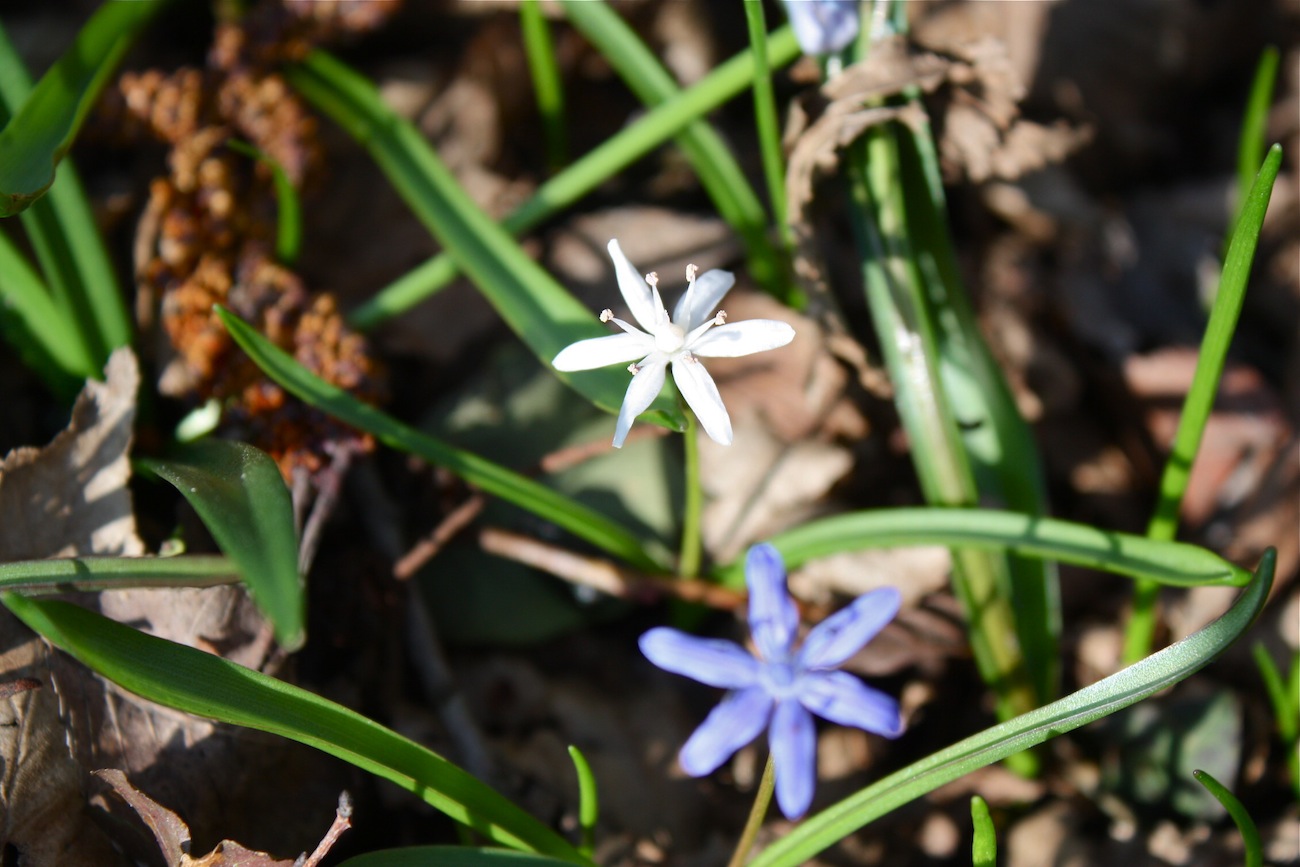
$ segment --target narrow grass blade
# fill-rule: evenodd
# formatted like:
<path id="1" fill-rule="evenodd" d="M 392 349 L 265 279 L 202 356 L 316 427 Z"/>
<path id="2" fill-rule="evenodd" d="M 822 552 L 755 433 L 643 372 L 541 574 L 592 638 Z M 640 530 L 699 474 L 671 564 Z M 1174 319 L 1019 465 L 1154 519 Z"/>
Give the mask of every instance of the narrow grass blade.
<path id="1" fill-rule="evenodd" d="M 1279 738 L 1286 756 L 1291 786 L 1297 801 L 1300 802 L 1300 651 L 1292 652 L 1289 678 L 1285 678 L 1262 643 L 1256 643 L 1252 649 L 1254 659 L 1263 679 L 1270 702 Z"/>
<path id="2" fill-rule="evenodd" d="M 102 376 L 102 368 L 97 369 L 69 318 L 65 316 L 52 299 L 45 284 L 13 242 L 5 234 L 0 234 L 0 293 L 10 314 L 17 320 L 38 356 L 35 361 L 49 360 L 56 368 L 37 367 L 38 372 L 52 385 L 65 384 L 69 380 L 77 383 Z"/>
<path id="3" fill-rule="evenodd" d="M 82 377 L 99 377 L 111 350 L 130 342 L 130 321 L 115 273 L 93 215 L 92 209 L 70 160 L 64 163 L 48 193 L 22 212 L 22 222 L 45 275 L 49 295 L 70 337 L 68 349 L 86 357 L 89 368 Z M 0 116 L 8 123 L 13 113 L 29 101 L 32 93 L 31 79 L 0 25 Z"/>
<path id="4" fill-rule="evenodd" d="M 559 836 L 486 785 L 437 754 L 355 712 L 299 688 L 238 665 L 214 655 L 148 635 L 77 606 L 58 601 L 29 599 L 10 593 L 0 599 L 24 623 L 71 656 L 128 691 L 155 702 L 197 716 L 267 732 L 302 742 L 397 784 L 495 844 L 554 856 L 577 864 L 590 864 Z"/>
<path id="5" fill-rule="evenodd" d="M 445 867 L 556 867 L 573 863 L 552 858 L 496 849 L 444 845 L 413 847 L 379 851 L 356 856 L 341 863 L 339 867 Z"/>
<path id="6" fill-rule="evenodd" d="M 416 128 L 386 107 L 373 84 L 335 59 L 319 51 L 287 72 L 292 85 L 363 144 L 397 190 L 518 336 L 546 366 L 566 346 L 578 340 L 608 334 L 598 319 L 528 256 L 508 234 L 475 205 Z M 628 378 L 622 367 L 556 375 L 599 407 L 615 414 L 621 405 Z M 661 394 L 643 418 L 679 430 L 684 426 L 674 401 Z"/>
<path id="7" fill-rule="evenodd" d="M 1222 585 L 1243 587 L 1250 579 L 1250 573 L 1197 546 L 1108 531 L 1062 520 L 994 510 L 950 508 L 903 508 L 854 512 L 812 521 L 769 539 L 790 569 L 816 558 L 848 551 L 921 545 L 944 545 L 955 549 L 970 548 L 994 551 L 1011 551 L 1023 556 L 1060 562 L 1172 586 Z M 729 586 L 743 586 L 743 562 L 739 560 L 718 571 L 718 579 Z"/>
<path id="8" fill-rule="evenodd" d="M 761 204 L 728 146 L 706 120 L 700 119 L 683 128 L 676 139 L 721 216 L 740 236 L 747 250 L 750 270 L 756 281 L 777 297 L 789 302 L 790 288 L 793 284 L 779 255 L 767 237 L 768 220 Z M 574 0 L 562 0 L 568 18 L 599 50 L 637 97 L 648 106 L 658 105 L 679 94 L 678 85 L 654 54 L 608 4 Z"/>
<path id="9" fill-rule="evenodd" d="M 1251 86 L 1238 139 L 1237 174 L 1237 212 L 1244 207 L 1259 167 L 1264 159 L 1264 154 L 1268 116 L 1270 111 L 1279 62 L 1279 52 L 1276 46 L 1268 46 L 1261 54 Z"/>
<path id="10" fill-rule="evenodd" d="M 581 199 L 597 186 L 655 148 L 697 118 L 706 114 L 749 87 L 756 69 L 751 53 L 747 50 L 720 65 L 694 86 L 667 100 L 576 161 L 563 172 L 542 184 L 530 199 L 502 220 L 502 227 L 515 236 L 529 230 Z M 348 323 L 365 331 L 402 312 L 446 286 L 456 275 L 458 266 L 449 254 L 441 253 L 416 267 L 351 312 Z M 784 66 L 799 56 L 799 48 L 788 25 L 769 35 L 767 61 L 772 68 Z"/>
<path id="11" fill-rule="evenodd" d="M 298 649 L 305 641 L 305 593 L 298 569 L 298 547 L 291 500 L 277 465 L 268 455 L 247 444 L 209 438 L 182 446 L 170 457 L 143 461 L 144 466 L 175 486 L 191 504 L 225 554 L 236 563 L 259 609 L 273 625 L 277 641 L 289 651 Z"/>
<path id="12" fill-rule="evenodd" d="M 925 758 L 882 779 L 807 820 L 787 836 L 773 844 L 750 863 L 749 867 L 796 867 L 876 819 L 963 775 L 1129 706 L 1189 676 L 1209 662 L 1244 633 L 1262 609 L 1272 583 L 1277 554 L 1270 549 L 1262 559 L 1253 579 L 1230 609 L 1218 619 L 1187 638 L 1119 672 L 1048 705 L 999 724 Z"/>
<path id="13" fill-rule="evenodd" d="M 565 128 L 564 98 L 560 72 L 549 28 L 539 0 L 522 0 L 519 9 L 524 45 L 545 137 L 548 165 L 555 171 L 567 162 L 567 138 Z"/>
<path id="14" fill-rule="evenodd" d="M 1176 535 L 1182 500 L 1217 391 L 1242 305 L 1261 228 L 1282 159 L 1282 148 L 1275 144 L 1271 148 L 1255 179 L 1232 234 L 1218 289 L 1202 341 L 1191 386 L 1185 399 L 1169 457 L 1162 473 L 1157 504 L 1148 526 L 1148 535 L 1155 539 L 1172 539 Z M 1135 589 L 1133 608 L 1126 629 L 1123 659 L 1131 663 L 1149 652 L 1155 628 L 1158 587 L 1145 582 Z"/>
<path id="15" fill-rule="evenodd" d="M 770 70 L 766 59 L 768 34 L 763 2 L 743 2 L 755 69 L 753 89 L 756 129 L 772 214 L 787 252 L 794 247 L 793 229 L 787 221 L 784 155 Z"/>
<path id="16" fill-rule="evenodd" d="M 1201 770 L 1195 770 L 1192 775 L 1212 796 L 1222 804 L 1236 825 L 1242 838 L 1244 853 L 1244 867 L 1263 867 L 1263 859 L 1261 839 L 1256 825 L 1249 813 L 1232 792 L 1208 772 Z"/>
<path id="17" fill-rule="evenodd" d="M 973 828 L 972 859 L 972 867 L 996 867 L 997 848 L 996 831 L 986 802 L 978 794 L 971 797 L 971 812 Z"/>
<path id="18" fill-rule="evenodd" d="M 864 283 L 873 322 L 895 390 L 895 403 L 911 444 L 915 467 L 925 499 L 933 505 L 964 506 L 978 502 L 979 492 L 943 371 L 936 311 L 926 291 L 926 278 L 908 235 L 907 207 L 899 177 L 899 134 L 887 126 L 869 130 L 864 145 L 851 155 L 847 168 L 853 205 L 849 216 L 861 249 Z M 1006 556 L 967 549 L 953 551 L 953 589 L 967 613 L 969 642 L 982 679 L 994 690 L 999 716 L 1005 720 L 1039 704 L 1021 646 L 1011 595 L 1010 571 Z M 1020 759 L 1027 771 L 1030 759 Z"/>
<path id="19" fill-rule="evenodd" d="M 640 540 L 628 530 L 599 513 L 544 486 L 470 452 L 461 450 L 416 430 L 316 377 L 230 312 L 217 307 L 218 314 L 237 343 L 266 374 L 298 398 L 359 429 L 367 431 L 388 446 L 420 456 L 457 474 L 471 485 L 532 512 L 634 566 L 657 574 L 666 570 L 663 564 L 648 553 Z"/>
<path id="20" fill-rule="evenodd" d="M 587 857 L 591 857 L 594 850 L 594 829 L 598 820 L 599 808 L 597 787 L 593 772 L 586 758 L 576 746 L 568 745 L 568 751 L 575 768 L 579 792 L 579 808 L 578 813 L 581 836 L 579 851 Z"/>
<path id="21" fill-rule="evenodd" d="M 161 6 L 161 0 L 138 0 L 128 3 L 103 3 L 78 34 L 74 43 L 39 81 L 32 93 L 0 132 L 0 216 L 10 216 L 23 210 L 50 188 L 57 168 L 97 95 L 138 32 Z"/>
<path id="22" fill-rule="evenodd" d="M 270 155 L 243 141 L 232 139 L 226 143 L 232 150 L 250 157 L 262 163 L 270 169 L 278 208 L 276 246 L 276 257 L 281 263 L 292 265 L 297 259 L 301 248 L 302 230 L 301 206 L 298 193 L 283 166 Z"/>
<path id="23" fill-rule="evenodd" d="M 200 587 L 236 583 L 240 571 L 233 561 L 220 556 L 176 556 L 130 558 L 96 557 L 50 559 L 35 561 L 23 561 L 0 564 L 0 590 L 21 592 L 27 595 L 133 587 Z"/>

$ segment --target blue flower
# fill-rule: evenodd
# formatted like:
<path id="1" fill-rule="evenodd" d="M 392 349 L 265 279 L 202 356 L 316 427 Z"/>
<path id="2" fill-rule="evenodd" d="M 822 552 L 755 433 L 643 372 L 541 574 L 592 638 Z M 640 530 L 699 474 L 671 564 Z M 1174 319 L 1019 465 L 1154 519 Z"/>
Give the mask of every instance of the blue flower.
<path id="1" fill-rule="evenodd" d="M 836 52 L 847 46 L 857 35 L 859 27 L 859 0 L 785 0 L 786 11 L 802 51 L 807 55 L 820 55 Z"/>
<path id="2" fill-rule="evenodd" d="M 779 552 L 769 544 L 752 546 L 746 558 L 746 578 L 749 590 L 749 624 L 757 657 L 729 640 L 700 638 L 669 628 L 655 628 L 642 635 L 639 644 L 644 655 L 658 667 L 730 691 L 686 742 L 679 755 L 680 766 L 691 776 L 705 776 L 719 767 L 729 756 L 767 729 L 776 772 L 776 798 L 783 814 L 791 820 L 803 815 L 811 803 L 815 781 L 815 735 L 813 714 L 839 724 L 853 726 L 893 739 L 903 732 L 898 702 L 845 672 L 835 670 L 877 634 L 898 613 L 901 595 L 895 588 L 882 588 L 863 595 L 812 629 L 797 652 L 793 646 L 800 614 L 785 587 L 785 571 Z"/>

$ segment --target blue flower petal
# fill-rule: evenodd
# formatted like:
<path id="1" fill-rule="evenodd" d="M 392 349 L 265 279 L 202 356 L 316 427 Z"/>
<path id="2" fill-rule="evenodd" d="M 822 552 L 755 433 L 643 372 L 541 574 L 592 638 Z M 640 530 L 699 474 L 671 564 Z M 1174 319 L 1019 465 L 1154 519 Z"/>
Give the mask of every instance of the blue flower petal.
<path id="1" fill-rule="evenodd" d="M 898 702 L 891 697 L 866 685 L 854 676 L 842 671 L 807 672 L 799 680 L 799 702 L 808 710 L 834 723 L 860 728 L 893 739 L 902 733 L 903 727 Z"/>
<path id="2" fill-rule="evenodd" d="M 824 669 L 837 667 L 848 659 L 876 635 L 898 612 L 901 602 L 901 594 L 894 587 L 886 587 L 864 594 L 838 612 L 822 621 L 809 632 L 799 652 L 799 664 L 805 669 Z"/>
<path id="3" fill-rule="evenodd" d="M 786 589 L 784 565 L 780 553 L 770 544 L 759 544 L 750 548 L 746 560 L 745 570 L 749 593 L 749 625 L 754 642 L 764 660 L 770 662 L 783 662 L 788 659 L 799 621 L 798 612 Z"/>
<path id="4" fill-rule="evenodd" d="M 679 753 L 679 764 L 689 776 L 704 776 L 714 771 L 736 751 L 759 735 L 767 725 L 772 709 L 772 699 L 762 687 L 755 686 L 729 694 L 709 715 L 690 737 Z"/>
<path id="5" fill-rule="evenodd" d="M 786 11 L 802 51 L 808 55 L 820 55 L 841 50 L 857 36 L 859 26 L 859 0 L 785 0 Z"/>
<path id="6" fill-rule="evenodd" d="M 674 629 L 660 627 L 647 631 L 638 642 L 644 655 L 657 666 L 671 672 L 683 675 L 711 686 L 729 689 L 736 689 L 754 685 L 757 680 L 759 663 L 744 648 L 733 642 L 720 639 L 702 639 Z"/>
<path id="7" fill-rule="evenodd" d="M 811 803 L 816 779 L 815 755 L 816 751 L 815 728 L 813 718 L 797 701 L 787 700 L 777 703 L 769 733 L 770 746 L 775 765 L 775 786 L 777 801 L 782 813 L 789 819 L 797 819 L 807 811 Z"/>

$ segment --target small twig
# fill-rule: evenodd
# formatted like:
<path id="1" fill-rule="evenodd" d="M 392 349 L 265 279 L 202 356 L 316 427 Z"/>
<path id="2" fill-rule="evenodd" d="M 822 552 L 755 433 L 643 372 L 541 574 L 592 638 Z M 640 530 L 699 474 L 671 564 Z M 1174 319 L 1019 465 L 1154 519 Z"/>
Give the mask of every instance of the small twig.
<path id="1" fill-rule="evenodd" d="M 351 818 L 353 807 L 349 793 L 345 790 L 340 795 L 335 819 L 330 827 L 314 851 L 309 855 L 300 856 L 295 862 L 295 867 L 316 867 L 337 841 L 342 834 L 351 827 Z"/>
<path id="2" fill-rule="evenodd" d="M 574 584 L 591 588 L 611 596 L 642 602 L 650 602 L 665 597 L 672 597 L 730 612 L 745 601 L 745 594 L 696 579 L 667 579 L 646 575 L 619 566 L 606 560 L 577 554 L 561 547 L 520 534 L 495 528 L 485 528 L 479 533 L 480 546 L 489 553 L 534 567 Z"/>
<path id="3" fill-rule="evenodd" d="M 299 572 L 304 575 L 308 573 L 320 543 L 322 531 L 340 496 L 343 481 L 347 474 L 356 452 L 351 448 L 337 448 L 331 450 L 331 460 L 328 466 L 313 478 L 316 496 L 302 529 L 299 553 Z M 295 476 L 295 496 L 297 492 L 297 476 Z"/>
<path id="4" fill-rule="evenodd" d="M 443 518 L 427 536 L 422 539 L 393 565 L 392 576 L 401 581 L 405 581 L 414 575 L 422 566 L 439 553 L 444 546 L 479 515 L 486 503 L 486 499 L 481 494 L 475 493 Z"/>
<path id="5" fill-rule="evenodd" d="M 557 473 L 583 463 L 613 450 L 612 442 L 607 438 L 589 442 L 557 450 L 544 456 L 539 463 L 540 470 L 546 474 Z M 665 436 L 670 432 L 665 428 L 648 425 L 635 427 L 629 432 L 625 444 L 640 440 Z"/>

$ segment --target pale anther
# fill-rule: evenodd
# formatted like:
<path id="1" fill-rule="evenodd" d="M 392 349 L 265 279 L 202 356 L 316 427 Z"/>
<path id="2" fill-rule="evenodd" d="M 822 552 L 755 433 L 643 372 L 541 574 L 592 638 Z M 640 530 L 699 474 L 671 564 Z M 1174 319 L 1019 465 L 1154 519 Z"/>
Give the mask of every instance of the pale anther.
<path id="1" fill-rule="evenodd" d="M 657 272 L 651 272 L 645 275 L 645 279 L 646 283 L 653 288 L 657 289 L 658 279 Z"/>
<path id="2" fill-rule="evenodd" d="M 628 365 L 627 369 L 631 374 L 635 375 L 639 372 L 640 368 L 635 362 Z"/>
<path id="3" fill-rule="evenodd" d="M 698 272 L 698 267 L 693 264 L 688 264 L 686 270 L 688 283 L 694 283 Z"/>
<path id="4" fill-rule="evenodd" d="M 719 310 L 715 316 L 715 324 L 722 325 L 720 324 L 725 324 L 727 313 L 723 310 Z"/>
<path id="5" fill-rule="evenodd" d="M 601 311 L 599 318 L 602 323 L 607 323 L 613 319 L 614 315 L 611 309 L 607 308 Z"/>

